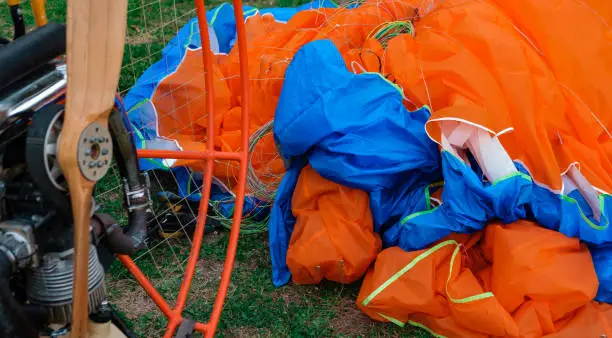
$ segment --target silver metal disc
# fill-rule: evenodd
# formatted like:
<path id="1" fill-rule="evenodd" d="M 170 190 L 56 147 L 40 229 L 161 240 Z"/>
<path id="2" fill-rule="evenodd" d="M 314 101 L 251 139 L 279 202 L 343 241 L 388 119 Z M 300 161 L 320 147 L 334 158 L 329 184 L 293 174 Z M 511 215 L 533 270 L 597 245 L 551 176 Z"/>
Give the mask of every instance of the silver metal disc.
<path id="1" fill-rule="evenodd" d="M 100 123 L 94 122 L 87 127 L 82 133 L 80 137 L 77 157 L 79 162 L 79 166 L 85 178 L 91 181 L 97 181 L 105 175 L 112 161 L 113 152 L 111 136 L 109 130 Z"/>

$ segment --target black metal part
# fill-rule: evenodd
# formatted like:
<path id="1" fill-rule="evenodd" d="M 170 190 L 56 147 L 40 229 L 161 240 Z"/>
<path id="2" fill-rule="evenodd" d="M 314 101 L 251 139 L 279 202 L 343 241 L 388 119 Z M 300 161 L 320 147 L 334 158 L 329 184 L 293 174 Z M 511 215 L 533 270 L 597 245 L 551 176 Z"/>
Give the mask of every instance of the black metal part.
<path id="1" fill-rule="evenodd" d="M 153 229 L 158 231 L 157 235 L 163 238 L 174 238 L 186 235 L 192 237 L 197 221 L 196 217 L 199 207 L 199 201 L 190 201 L 173 194 L 159 194 L 158 198 L 160 202 L 165 204 L 167 211 L 157 216 L 157 220 L 158 226 Z M 213 219 L 207 220 L 205 227 L 204 233 L 208 234 L 222 229 L 222 225 Z"/>
<path id="2" fill-rule="evenodd" d="M 126 323 L 119 315 L 114 309 L 112 309 L 111 314 L 111 320 L 114 325 L 128 338 L 138 338 L 136 334 L 130 329 Z"/>
<path id="3" fill-rule="evenodd" d="M 48 318 L 48 312 L 44 308 L 39 305 L 35 304 L 24 304 L 26 305 L 21 305 L 24 313 L 29 320 L 29 325 L 38 328 L 43 328 L 47 324 Z"/>
<path id="4" fill-rule="evenodd" d="M 24 163 L 25 155 L 23 152 L 23 144 L 18 145 L 19 149 L 14 149 L 15 141 L 26 137 L 29 123 L 35 111 L 31 110 L 27 110 L 0 121 L 0 153 L 5 153 L 2 157 L 4 167 L 5 166 L 11 163 L 16 165 Z M 14 158 L 7 158 L 6 153 L 9 152 L 16 157 Z M 16 153 L 20 151 L 23 153 Z"/>
<path id="5" fill-rule="evenodd" d="M 145 184 L 140 173 L 139 162 L 136 153 L 136 148 L 134 144 L 133 139 L 126 127 L 123 118 L 122 112 L 118 109 L 113 109 L 110 114 L 109 119 L 109 130 L 112 136 L 114 152 L 114 158 L 117 164 L 120 175 L 127 180 L 129 185 L 133 187 Z"/>
<path id="6" fill-rule="evenodd" d="M 19 4 L 15 4 L 17 5 L 13 5 L 9 6 L 14 28 L 14 39 L 16 39 L 24 35 L 25 33 L 25 24 L 23 15 L 21 7 Z"/>
<path id="7" fill-rule="evenodd" d="M 32 323 L 24 310 L 22 305 L 18 303 L 14 297 L 10 287 L 10 281 L 13 269 L 13 265 L 4 252 L 0 250 L 0 337 L 7 338 L 34 338 L 38 337 L 38 330 Z"/>
<path id="8" fill-rule="evenodd" d="M 52 123 L 57 115 L 63 112 L 64 106 L 56 104 L 50 104 L 45 106 L 35 113 L 32 118 L 32 122 L 28 130 L 26 145 L 26 159 L 28 170 L 32 179 L 43 194 L 57 209 L 60 214 L 70 220 L 72 216 L 72 211 L 69 197 L 65 192 L 58 189 L 49 179 L 46 166 L 44 162 L 45 155 L 45 137 Z"/>
<path id="9" fill-rule="evenodd" d="M 89 316 L 89 319 L 96 323 L 106 323 L 112 320 L 111 316 L 112 310 L 112 309 L 108 303 L 108 302 L 104 301 L 97 310 Z"/>
<path id="10" fill-rule="evenodd" d="M 4 194 L 0 200 L 0 211 L 8 210 L 7 218 L 26 218 L 35 223 L 35 240 L 39 253 L 60 252 L 73 247 L 72 212 L 67 191 L 58 189 L 49 178 L 44 160 L 46 155 L 45 138 L 54 118 L 63 113 L 64 105 L 49 104 L 35 112 L 31 110 L 11 116 L 0 123 L 0 163 L 3 169 L 16 172 L 8 178 L 3 176 L 1 181 Z M 114 108 L 109 120 L 109 128 L 113 141 L 115 162 L 126 183 L 125 203 L 129 211 L 128 225 L 122 229 L 115 220 L 92 220 L 92 226 L 95 222 L 107 224 L 99 227 L 102 231 L 98 253 L 103 252 L 99 259 L 107 266 L 114 257 L 113 253 L 132 254 L 142 247 L 146 238 L 151 205 L 148 179 L 141 173 L 132 136 L 124 123 L 122 111 Z M 27 83 L 55 67 L 51 61 L 65 52 L 65 26 L 51 23 L 5 45 L 0 44 L 0 91 L 10 92 L 16 83 Z M 46 312 L 38 306 L 24 305 L 28 298 L 19 296 L 19 291 L 24 282 L 18 280 L 26 276 L 21 272 L 12 278 L 4 273 L 2 252 L 0 255 L 0 338 L 23 338 L 38 337 L 38 331 L 47 321 Z M 115 311 L 104 311 L 93 316 L 93 320 L 111 321 L 129 338 L 136 337 Z M 63 334 L 60 329 L 56 334 Z"/>
<path id="11" fill-rule="evenodd" d="M 183 319 L 176 332 L 174 336 L 174 338 L 191 338 L 195 328 L 195 321 L 189 318 L 183 318 Z"/>
<path id="12" fill-rule="evenodd" d="M 96 248 L 98 256 L 98 258 L 105 272 L 106 273 L 112 264 L 116 259 L 116 258 L 115 254 L 110 251 L 110 249 L 103 245 L 97 245 Z"/>
<path id="13" fill-rule="evenodd" d="M 133 245 L 135 244 L 131 237 L 126 235 L 121 227 L 113 217 L 107 214 L 95 214 L 92 221 L 92 225 L 96 234 L 110 251 L 117 254 L 121 254 L 130 255 L 136 252 L 137 248 Z"/>
<path id="14" fill-rule="evenodd" d="M 36 29 L 4 46 L 0 51 L 0 64 L 2 67 L 0 74 L 0 89 L 4 88 L 9 86 L 34 70 L 47 64 L 57 57 L 64 54 L 66 49 L 66 30 L 65 25 L 54 23 L 48 23 L 48 24 Z"/>
<path id="15" fill-rule="evenodd" d="M 123 251 L 127 254 L 132 254 L 142 247 L 147 236 L 147 222 L 149 218 L 151 201 L 150 200 L 149 184 L 141 173 L 134 143 L 132 137 L 128 131 L 124 122 L 122 112 L 118 109 L 113 109 L 109 118 L 109 129 L 113 139 L 114 157 L 120 174 L 126 181 L 126 197 L 125 202 L 128 209 L 128 224 L 122 232 L 131 240 L 131 246 L 128 251 Z"/>

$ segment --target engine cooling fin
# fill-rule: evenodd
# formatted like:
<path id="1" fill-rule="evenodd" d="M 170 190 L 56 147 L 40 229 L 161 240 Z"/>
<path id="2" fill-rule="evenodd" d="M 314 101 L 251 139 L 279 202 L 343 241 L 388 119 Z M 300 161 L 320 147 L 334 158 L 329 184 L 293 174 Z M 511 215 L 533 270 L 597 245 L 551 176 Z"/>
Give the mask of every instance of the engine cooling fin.
<path id="1" fill-rule="evenodd" d="M 33 269 L 32 273 L 28 276 L 26 291 L 30 301 L 35 304 L 45 307 L 48 311 L 49 319 L 51 323 L 66 323 L 70 321 L 72 313 L 73 275 L 74 264 L 73 259 L 74 250 L 70 249 L 60 253 L 52 253 L 44 255 L 39 268 Z M 90 244 L 89 255 L 89 267 L 88 282 L 89 288 L 88 295 L 89 313 L 93 313 L 105 299 L 106 295 L 104 281 L 104 270 L 98 259 L 97 252 L 94 246 Z"/>

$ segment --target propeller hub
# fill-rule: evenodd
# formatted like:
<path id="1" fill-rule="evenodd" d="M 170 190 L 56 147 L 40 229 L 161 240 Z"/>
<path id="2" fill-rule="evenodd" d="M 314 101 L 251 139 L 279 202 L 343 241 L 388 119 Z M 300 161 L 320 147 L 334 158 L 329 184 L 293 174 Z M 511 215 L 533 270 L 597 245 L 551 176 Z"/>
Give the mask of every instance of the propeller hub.
<path id="1" fill-rule="evenodd" d="M 93 122 L 86 128 L 82 132 L 78 148 L 78 161 L 80 169 L 84 177 L 91 181 L 97 181 L 105 175 L 112 161 L 112 142 L 110 133 L 108 128 L 97 122 Z"/>

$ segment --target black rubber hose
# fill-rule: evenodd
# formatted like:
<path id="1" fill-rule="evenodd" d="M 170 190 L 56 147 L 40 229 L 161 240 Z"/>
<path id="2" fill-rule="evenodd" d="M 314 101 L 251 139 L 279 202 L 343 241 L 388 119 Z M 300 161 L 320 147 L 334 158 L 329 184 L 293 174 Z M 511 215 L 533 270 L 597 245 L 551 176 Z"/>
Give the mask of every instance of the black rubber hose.
<path id="1" fill-rule="evenodd" d="M 143 245 L 146 238 L 147 210 L 133 210 L 129 215 L 128 226 L 123 229 L 117 224 L 114 218 L 107 214 L 95 214 L 92 224 L 97 235 L 101 236 L 105 247 L 111 252 L 115 254 L 131 255 L 137 252 Z"/>
<path id="2" fill-rule="evenodd" d="M 147 229 L 148 211 L 143 209 L 135 210 L 129 213 L 128 218 L 128 225 L 125 229 L 124 234 L 131 239 L 133 244 L 131 252 L 129 253 L 130 255 L 141 249 L 146 239 L 147 233 Z"/>
<path id="3" fill-rule="evenodd" d="M 141 238 L 139 231 L 133 233 L 126 231 L 119 226 L 114 218 L 110 215 L 101 213 L 102 214 L 95 214 L 92 222 L 92 226 L 97 236 L 101 237 L 105 247 L 111 252 L 116 254 L 131 255 L 138 251 L 144 242 L 144 238 Z M 130 218 L 128 227 L 125 228 L 132 231 L 136 226 L 144 224 L 146 227 L 146 219 L 143 223 L 140 219 L 134 220 Z M 134 212 L 129 215 L 141 215 L 141 213 L 134 213 Z"/>
<path id="4" fill-rule="evenodd" d="M 0 72 L 0 87 L 6 87 L 30 73 L 32 71 L 47 64 L 48 62 L 65 53 L 66 47 L 66 32 L 65 25 L 54 23 L 49 23 L 37 29 L 36 29 L 4 46 L 0 51 L 0 65 L 3 69 Z"/>
<path id="5" fill-rule="evenodd" d="M 117 109 L 113 109 L 109 117 L 109 129 L 113 139 L 114 157 L 117 164 L 121 176 L 127 179 L 129 186 L 133 188 L 139 185 L 143 185 L 142 178 L 140 171 L 138 159 L 136 155 L 136 148 L 128 131 L 123 120 L 122 112 Z"/>
<path id="6" fill-rule="evenodd" d="M 38 336 L 36 325 L 32 325 L 32 323 L 24 312 L 21 304 L 16 301 L 10 288 L 10 279 L 12 275 L 13 265 L 3 251 L 0 251 L 0 337 L 13 338 L 37 338 Z"/>
<path id="7" fill-rule="evenodd" d="M 111 322 L 128 338 L 137 338 L 136 334 L 129 328 L 125 322 L 118 314 L 115 310 L 111 310 Z"/>
<path id="8" fill-rule="evenodd" d="M 14 39 L 16 39 L 24 35 L 25 33 L 25 26 L 23 14 L 21 8 L 19 4 L 15 5 L 11 5 L 10 7 L 10 11 L 13 23 L 14 29 Z"/>
<path id="9" fill-rule="evenodd" d="M 127 180 L 127 186 L 130 191 L 142 191 L 142 194 L 129 197 L 129 204 L 133 206 L 141 206 L 129 211 L 128 220 L 128 225 L 124 228 L 123 233 L 131 240 L 131 246 L 128 252 L 122 252 L 127 255 L 134 253 L 140 249 L 144 243 L 147 233 L 147 224 L 149 209 L 149 191 L 140 172 L 139 163 L 136 154 L 136 149 L 129 133 L 123 121 L 122 111 L 114 108 L 109 118 L 109 126 L 113 141 L 114 157 L 118 167 L 121 176 Z M 125 239 L 115 236 L 116 244 L 127 249 L 125 245 Z M 112 236 L 107 239 L 112 242 Z"/>

